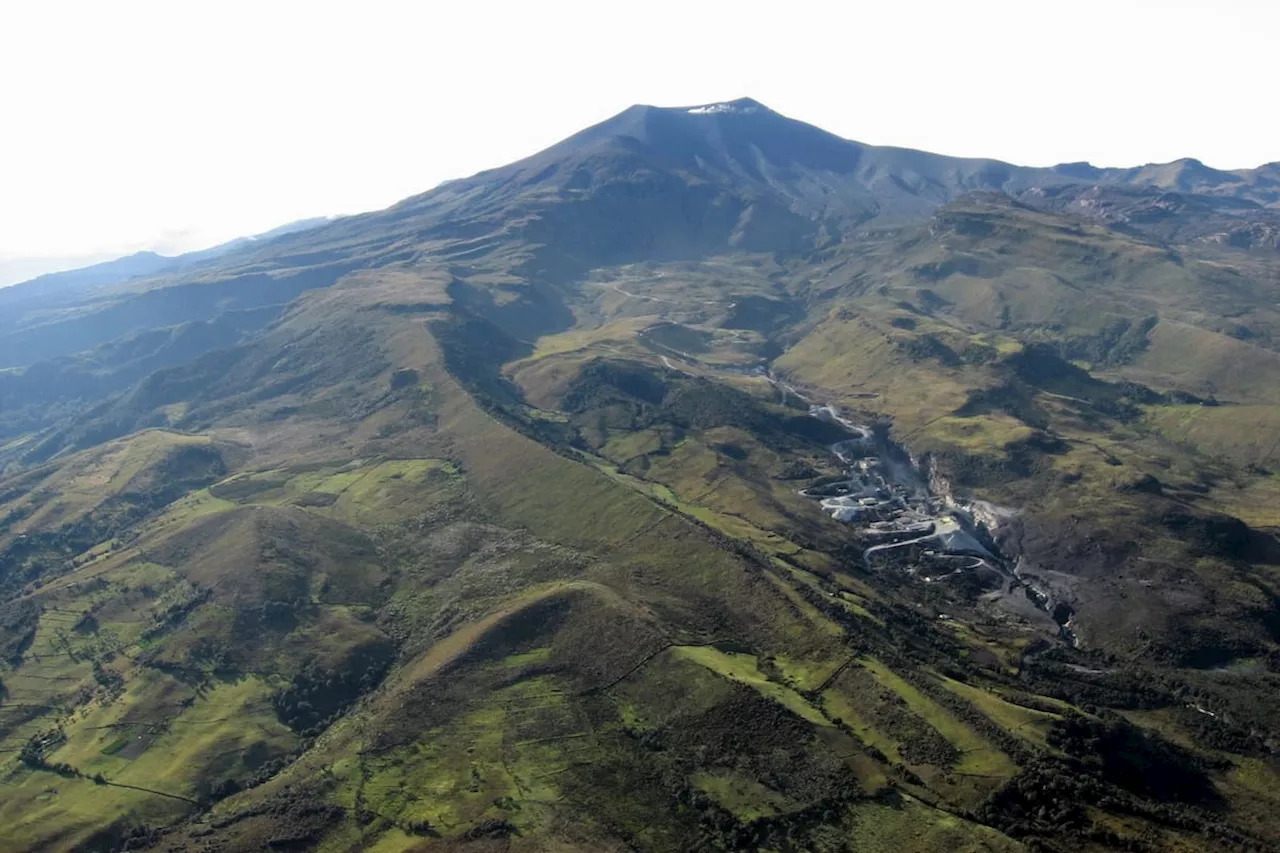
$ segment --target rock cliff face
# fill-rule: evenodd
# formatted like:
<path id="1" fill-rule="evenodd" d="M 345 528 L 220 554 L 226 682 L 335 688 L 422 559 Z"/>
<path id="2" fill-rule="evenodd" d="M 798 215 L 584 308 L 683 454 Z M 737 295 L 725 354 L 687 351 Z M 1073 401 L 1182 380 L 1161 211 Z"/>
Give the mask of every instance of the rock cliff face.
<path id="1" fill-rule="evenodd" d="M 911 455 L 901 448 L 894 447 L 895 451 L 907 456 L 928 486 L 929 493 L 987 550 L 1004 574 L 1004 583 L 986 597 L 989 602 L 1003 611 L 1034 622 L 1060 634 L 1064 640 L 1078 648 L 1081 643 L 1077 625 L 1067 626 L 1067 622 L 1075 612 L 1079 579 L 1074 576 L 1040 568 L 1033 554 L 1028 554 L 1024 544 L 1024 511 L 957 493 L 950 479 L 942 473 L 936 459 L 929 454 Z"/>

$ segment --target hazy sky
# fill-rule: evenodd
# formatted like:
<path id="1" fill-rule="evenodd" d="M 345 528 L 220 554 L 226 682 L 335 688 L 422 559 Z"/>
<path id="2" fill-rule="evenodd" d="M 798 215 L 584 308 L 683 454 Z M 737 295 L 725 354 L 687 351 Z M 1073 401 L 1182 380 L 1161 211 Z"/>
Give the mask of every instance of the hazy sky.
<path id="1" fill-rule="evenodd" d="M 309 216 L 375 209 L 449 179 L 516 159 L 635 103 L 693 104 L 750 95 L 779 111 L 856 140 L 1035 164 L 1088 160 L 1104 165 L 1131 165 L 1193 156 L 1222 169 L 1280 160 L 1280 112 L 1275 108 L 1280 0 L 884 0 L 880 2 L 554 2 L 270 2 L 0 0 L 0 285 L 43 271 L 146 248 L 173 254 Z"/>

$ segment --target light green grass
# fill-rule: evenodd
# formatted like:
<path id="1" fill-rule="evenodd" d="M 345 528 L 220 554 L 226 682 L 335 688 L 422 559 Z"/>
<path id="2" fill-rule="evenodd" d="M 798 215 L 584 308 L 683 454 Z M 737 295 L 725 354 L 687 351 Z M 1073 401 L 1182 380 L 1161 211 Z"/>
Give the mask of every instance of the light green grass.
<path id="1" fill-rule="evenodd" d="M 693 518 L 712 528 L 732 537 L 750 542 L 772 553 L 792 555 L 801 551 L 798 546 L 778 534 L 761 529 L 743 518 L 715 510 L 683 499 L 669 486 L 663 483 L 638 478 L 620 471 L 610 463 L 598 457 L 587 456 L 588 460 L 598 469 L 614 480 L 653 498 L 662 504 Z"/>
<path id="2" fill-rule="evenodd" d="M 972 703 L 987 717 L 1013 733 L 1043 747 L 1047 747 L 1047 734 L 1054 721 L 1061 716 L 1028 708 L 1008 702 L 993 692 L 940 676 L 941 683 L 948 689 Z"/>
<path id="3" fill-rule="evenodd" d="M 915 688 L 879 661 L 867 658 L 860 662 L 879 682 L 902 698 L 910 710 L 924 720 L 956 748 L 961 757 L 955 768 L 957 773 L 979 776 L 1011 777 L 1018 769 L 1008 757 L 965 725 L 950 712 Z"/>
<path id="4" fill-rule="evenodd" d="M 110 781 L 150 788 L 193 798 L 199 794 L 201 781 L 207 784 L 248 773 L 242 758 L 251 746 L 279 755 L 294 747 L 297 737 L 279 722 L 269 701 L 274 688 L 256 676 L 217 685 L 196 698 L 190 690 L 157 673 L 141 669 L 131 675 L 127 692 L 112 704 L 97 707 L 67 728 L 68 742 L 50 758 L 54 761 L 64 761 L 88 774 L 102 772 Z M 128 744 L 114 746 L 121 739 L 134 738 L 146 745 L 139 755 L 129 758 Z M 194 698 L 189 707 L 180 707 L 179 699 Z M 149 721 L 166 720 L 159 728 Z"/>
<path id="5" fill-rule="evenodd" d="M 196 519 L 210 514 L 227 511 L 235 508 L 238 504 L 212 496 L 208 489 L 201 489 L 191 493 L 175 502 L 160 516 L 147 527 L 151 533 L 180 528 Z"/>
<path id="6" fill-rule="evenodd" d="M 973 823 L 931 807 L 905 795 L 899 805 L 890 805 L 874 801 L 866 801 L 855 806 L 855 829 L 848 845 L 861 853 L 907 853 L 911 851 L 945 851 L 949 853 L 1016 853 L 1025 849 L 1022 845 L 993 829 Z"/>
<path id="7" fill-rule="evenodd" d="M 727 771 L 694 773 L 689 779 L 692 784 L 715 799 L 717 803 L 732 813 L 740 820 L 745 822 L 776 815 L 787 810 L 788 802 L 786 797 L 758 782 Z"/>
<path id="8" fill-rule="evenodd" d="M 0 507 L 0 515 L 20 510 L 25 516 L 5 533 L 9 536 L 49 526 L 70 524 L 83 517 L 126 488 L 139 475 L 163 462 L 175 449 L 188 445 L 207 445 L 208 437 L 180 434 L 152 428 L 57 460 L 45 468 L 49 472 L 37 488 Z M 1 545 L 6 536 L 0 536 Z"/>
<path id="9" fill-rule="evenodd" d="M 427 732 L 416 744 L 360 761 L 348 759 L 335 765 L 333 773 L 341 782 L 335 801 L 347 808 L 354 806 L 357 789 L 373 810 L 401 821 L 427 820 L 442 832 L 454 831 L 486 818 L 504 818 L 520 826 L 533 826 L 543 817 L 539 804 L 554 802 L 560 795 L 555 779 L 573 762 L 591 754 L 594 741 L 567 704 L 567 693 L 553 677 L 536 677 L 518 681 L 485 698 L 484 706 L 465 713 L 444 727 Z M 520 807 L 514 810 L 504 808 L 501 802 L 508 799 Z"/>
<path id="10" fill-rule="evenodd" d="M 892 763 L 899 764 L 903 761 L 896 742 L 882 733 L 865 718 L 855 707 L 848 697 L 835 690 L 827 690 L 822 695 L 822 700 L 827 713 L 834 719 L 838 719 L 848 726 L 861 741 L 883 753 Z"/>
<path id="11" fill-rule="evenodd" d="M 779 655 L 774 657 L 773 662 L 784 675 L 788 682 L 801 691 L 815 690 L 841 666 L 842 660 L 808 660 Z"/>
<path id="12" fill-rule="evenodd" d="M 747 685 L 767 697 L 774 700 L 809 722 L 824 727 L 833 725 L 826 717 L 795 691 L 770 680 L 759 670 L 756 657 L 745 654 L 723 652 L 713 647 L 676 646 L 670 652 L 678 658 L 692 661 L 728 679 Z"/>

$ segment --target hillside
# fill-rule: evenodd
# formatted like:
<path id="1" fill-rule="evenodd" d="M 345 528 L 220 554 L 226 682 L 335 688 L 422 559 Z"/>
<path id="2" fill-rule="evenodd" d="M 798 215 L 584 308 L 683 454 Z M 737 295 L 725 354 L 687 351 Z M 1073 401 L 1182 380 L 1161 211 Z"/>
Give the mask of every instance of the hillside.
<path id="1" fill-rule="evenodd" d="M 1280 850 L 1275 690 L 1279 683 L 1280 263 L 1275 165 L 1227 174 L 1187 161 L 1138 169 L 1032 168 L 851 143 L 746 99 L 697 107 L 634 107 L 525 160 L 446 185 L 388 208 L 246 245 L 183 269 L 83 291 L 28 287 L 0 330 L 0 849 L 84 851 L 897 850 Z"/>

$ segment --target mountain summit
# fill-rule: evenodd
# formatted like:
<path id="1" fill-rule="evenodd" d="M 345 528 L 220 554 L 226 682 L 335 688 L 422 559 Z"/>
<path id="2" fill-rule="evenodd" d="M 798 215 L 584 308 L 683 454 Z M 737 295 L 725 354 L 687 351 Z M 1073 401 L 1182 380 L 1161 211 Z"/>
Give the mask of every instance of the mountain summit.
<path id="1" fill-rule="evenodd" d="M 1075 185 L 1138 186 L 1235 199 L 1252 206 L 1280 206 L 1280 186 L 1271 167 L 1224 173 L 1186 162 L 1121 169 L 1072 164 L 1049 168 L 1022 167 L 991 159 L 957 158 L 908 149 L 870 145 L 845 139 L 808 124 L 783 116 L 749 97 L 731 101 L 681 107 L 637 105 L 525 159 L 444 186 L 401 203 L 391 210 L 398 217 L 419 213 L 441 221 L 481 213 L 518 220 L 533 208 L 559 202 L 605 201 L 623 195 L 643 195 L 649 200 L 699 197 L 706 206 L 691 216 L 702 221 L 727 205 L 741 214 L 751 208 L 778 224 L 795 214 L 813 223 L 827 220 L 849 224 L 903 222 L 923 215 L 971 191 L 997 191 L 1017 196 L 1032 190 Z M 782 245 L 793 246 L 800 222 L 781 227 Z M 653 221 L 686 214 L 653 210 Z M 600 221 L 600 211 L 584 213 Z"/>

